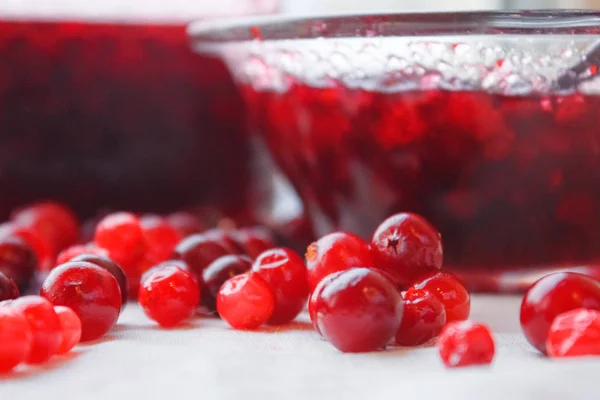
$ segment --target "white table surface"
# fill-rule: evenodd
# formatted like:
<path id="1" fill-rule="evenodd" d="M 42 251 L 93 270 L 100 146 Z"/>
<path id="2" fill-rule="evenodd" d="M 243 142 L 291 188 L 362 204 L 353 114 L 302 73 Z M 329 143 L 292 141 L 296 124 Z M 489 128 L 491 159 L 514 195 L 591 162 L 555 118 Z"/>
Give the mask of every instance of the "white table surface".
<path id="1" fill-rule="evenodd" d="M 182 399 L 344 399 L 428 399 L 484 399 L 537 399 L 541 400 L 600 399 L 600 359 L 586 359 L 554 361 L 538 356 L 521 335 L 518 319 L 520 298 L 516 296 L 477 296 L 473 298 L 471 319 L 488 323 L 495 334 L 497 350 L 493 366 L 450 370 L 443 368 L 435 346 L 409 349 L 398 348 L 370 354 L 341 354 L 311 330 L 306 314 L 301 315 L 298 322 L 283 328 L 267 328 L 257 332 L 243 332 L 229 329 L 224 322 L 215 319 L 197 318 L 186 327 L 170 330 L 160 329 L 145 317 L 138 305 L 128 304 L 117 325 L 103 340 L 91 345 L 79 346 L 69 355 L 55 359 L 40 369 L 20 367 L 11 376 L 0 378 L 0 400 L 103 399 L 177 400 Z"/>

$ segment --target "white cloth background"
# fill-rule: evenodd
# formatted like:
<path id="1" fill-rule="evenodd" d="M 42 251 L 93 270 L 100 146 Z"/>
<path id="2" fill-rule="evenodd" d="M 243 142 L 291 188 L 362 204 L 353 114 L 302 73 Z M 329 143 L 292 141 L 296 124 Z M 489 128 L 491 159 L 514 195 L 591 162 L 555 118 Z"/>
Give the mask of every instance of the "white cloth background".
<path id="1" fill-rule="evenodd" d="M 45 368 L 36 369 L 20 367 L 13 375 L 0 379 L 0 400 L 133 399 L 145 400 L 214 399 L 316 399 L 339 400 L 368 399 L 411 400 L 419 399 L 432 400 L 447 399 L 468 400 L 523 399 L 544 400 L 599 399 L 598 378 L 600 370 L 600 359 L 551 360 L 538 355 L 529 345 L 521 333 L 518 321 L 520 298 L 515 296 L 479 296 L 473 298 L 471 319 L 488 323 L 495 334 L 497 350 L 493 366 L 450 370 L 444 368 L 434 347 L 398 349 L 366 354 L 342 354 L 322 339 L 309 327 L 307 315 L 301 315 L 298 322 L 288 327 L 264 329 L 258 332 L 245 332 L 229 329 L 225 323 L 217 319 L 197 318 L 188 327 L 170 330 L 160 329 L 145 317 L 138 305 L 128 304 L 117 325 L 100 343 L 76 347 L 72 356 L 54 360 Z"/>

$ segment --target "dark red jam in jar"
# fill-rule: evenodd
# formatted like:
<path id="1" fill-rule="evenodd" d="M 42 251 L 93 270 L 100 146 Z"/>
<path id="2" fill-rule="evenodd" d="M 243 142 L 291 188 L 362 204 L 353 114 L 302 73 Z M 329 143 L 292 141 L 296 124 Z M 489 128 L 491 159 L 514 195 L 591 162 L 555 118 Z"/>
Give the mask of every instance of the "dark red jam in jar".
<path id="1" fill-rule="evenodd" d="M 247 185 L 247 138 L 244 132 L 243 103 L 224 64 L 216 58 L 195 54 L 190 50 L 185 29 L 188 20 L 221 14 L 258 13 L 272 10 L 274 1 L 229 0 L 220 5 L 203 1 L 177 2 L 177 6 L 152 0 L 111 2 L 109 8 L 99 3 L 52 0 L 0 5 L 0 189 L 0 217 L 6 217 L 10 209 L 45 197 L 66 202 L 82 214 L 91 214 L 101 207 L 161 212 L 192 204 L 209 203 L 236 209 Z"/>
<path id="2" fill-rule="evenodd" d="M 522 14 L 485 13 L 397 15 L 291 21 L 262 25 L 260 42 L 242 30 L 218 37 L 198 23 L 192 30 L 199 48 L 215 49 L 214 42 L 225 37 L 230 41 L 216 45 L 241 84 L 250 115 L 251 126 L 262 136 L 273 158 L 303 200 L 306 213 L 317 236 L 339 229 L 354 232 L 367 239 L 384 218 L 399 211 L 415 212 L 429 219 L 442 234 L 444 246 L 444 268 L 458 271 L 475 289 L 518 289 L 525 281 L 510 276 L 515 271 L 596 266 L 600 260 L 600 85 L 594 78 L 598 68 L 591 64 L 578 69 L 579 76 L 568 87 L 556 84 L 563 71 L 580 63 L 591 44 L 600 39 L 600 18 L 597 14 L 541 13 Z"/>

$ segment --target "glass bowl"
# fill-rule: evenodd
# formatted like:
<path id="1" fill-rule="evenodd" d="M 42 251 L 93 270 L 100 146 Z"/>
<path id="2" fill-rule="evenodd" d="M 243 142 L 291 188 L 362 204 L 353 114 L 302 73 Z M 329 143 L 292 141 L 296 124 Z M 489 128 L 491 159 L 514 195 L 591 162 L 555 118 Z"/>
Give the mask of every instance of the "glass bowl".
<path id="1" fill-rule="evenodd" d="M 360 15 L 302 19 L 250 19 L 216 23 L 196 22 L 188 28 L 195 50 L 222 56 L 242 91 L 249 113 L 250 125 L 266 145 L 273 159 L 300 196 L 315 236 L 338 230 L 352 231 L 368 239 L 380 221 L 397 211 L 412 211 L 427 217 L 443 234 L 445 267 L 458 273 L 473 287 L 491 290 L 518 290 L 549 270 L 566 268 L 595 274 L 600 261 L 600 79 L 596 79 L 600 54 L 600 13 L 580 11 L 497 12 Z"/>

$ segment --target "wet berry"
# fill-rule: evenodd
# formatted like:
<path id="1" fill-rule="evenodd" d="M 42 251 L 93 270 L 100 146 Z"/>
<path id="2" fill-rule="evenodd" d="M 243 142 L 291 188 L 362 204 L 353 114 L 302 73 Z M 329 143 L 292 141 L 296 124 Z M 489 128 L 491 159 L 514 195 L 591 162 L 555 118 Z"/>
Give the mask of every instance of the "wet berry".
<path id="1" fill-rule="evenodd" d="M 156 215 L 149 214 L 141 217 L 140 222 L 144 239 L 146 244 L 145 257 L 150 263 L 155 264 L 159 263 L 168 259 L 172 253 L 175 247 L 181 239 L 179 232 L 171 225 L 166 218 Z"/>
<path id="2" fill-rule="evenodd" d="M 545 276 L 532 285 L 525 295 L 521 303 L 520 320 L 521 326 L 528 341 L 542 353 L 546 353 L 545 347 L 550 327 L 555 318 L 564 313 L 579 308 L 584 308 L 600 310 L 600 282 L 581 274 L 564 272 L 560 272 Z"/>
<path id="3" fill-rule="evenodd" d="M 444 364 L 448 367 L 463 367 L 471 365 L 481 365 L 490 364 L 494 358 L 495 350 L 494 340 L 488 327 L 484 325 L 470 321 L 456 321 L 448 324 L 443 330 L 439 338 L 438 346 L 440 355 Z"/>
<path id="4" fill-rule="evenodd" d="M 182 240 L 175 248 L 172 258 L 182 260 L 189 266 L 192 273 L 199 277 L 205 268 L 216 259 L 225 255 L 231 254 L 231 250 L 222 243 L 212 238 L 205 233 L 201 234 L 194 234 Z"/>
<path id="5" fill-rule="evenodd" d="M 401 295 L 396 289 L 393 283 L 377 271 L 366 268 L 352 268 L 336 273 L 321 281 L 311 296 L 310 311 L 313 323 L 317 329 L 330 343 L 343 352 L 363 352 L 379 350 L 385 347 L 395 335 L 401 323 L 403 310 L 403 303 Z"/>
<path id="6" fill-rule="evenodd" d="M 72 261 L 61 265 L 52 270 L 44 282 L 41 289 L 40 294 L 49 300 L 55 305 L 62 305 L 70 308 L 80 317 L 82 328 L 81 341 L 89 341 L 97 339 L 109 331 L 116 324 L 122 305 L 122 298 L 118 283 L 114 276 L 105 269 L 88 262 Z"/>
<path id="7" fill-rule="evenodd" d="M 274 296 L 271 290 L 268 286 L 258 275 L 250 273 L 236 276 L 226 281 L 221 287 L 217 296 L 217 310 L 222 319 L 235 329 L 246 330 L 256 329 L 268 321 L 272 314 L 275 304 Z"/>
<path id="8" fill-rule="evenodd" d="M 17 310 L 5 305 L 0 305 L 0 374 L 9 372 L 16 366 L 25 361 L 31 351 L 33 336 L 27 319 L 24 314 Z"/>
<path id="9" fill-rule="evenodd" d="M 118 264 L 109 258 L 105 256 L 94 254 L 81 254 L 71 259 L 70 261 L 77 261 L 88 262 L 96 265 L 107 270 L 109 272 L 114 276 L 118 283 L 121 294 L 123 306 L 127 303 L 127 296 L 128 284 L 126 276 L 124 272 Z"/>
<path id="10" fill-rule="evenodd" d="M 161 267 L 153 269 L 144 275 L 140 285 L 138 300 L 147 316 L 163 327 L 171 327 L 176 325 L 193 315 L 200 301 L 200 292 L 198 283 L 191 273 L 187 271 L 172 265 L 165 265 Z"/>
<path id="11" fill-rule="evenodd" d="M 600 356 L 600 312 L 596 310 L 590 310 L 581 308 L 566 312 L 556 317 L 550 328 L 546 345 L 548 355 L 552 357 Z"/>
<path id="12" fill-rule="evenodd" d="M 202 271 L 200 286 L 201 286 L 201 304 L 211 312 L 216 312 L 216 300 L 220 288 L 227 280 L 235 276 L 248 272 L 252 266 L 252 261 L 249 257 L 241 255 L 227 255 L 218 258 Z"/>
<path id="13" fill-rule="evenodd" d="M 425 290 L 436 296 L 443 303 L 446 314 L 446 321 L 449 322 L 468 319 L 470 312 L 470 294 L 459 280 L 452 274 L 444 272 L 436 272 L 420 278 L 412 284 L 412 288 Z"/>
<path id="14" fill-rule="evenodd" d="M 80 244 L 69 247 L 60 252 L 57 257 L 56 262 L 57 265 L 60 265 L 70 261 L 74 258 L 80 255 L 85 254 L 92 254 L 100 256 L 108 257 L 109 255 L 107 250 L 99 247 L 93 243 L 87 243 L 85 244 Z"/>
<path id="15" fill-rule="evenodd" d="M 5 273 L 0 272 L 0 301 L 9 300 L 15 299 L 19 297 L 19 291 L 17 286 L 13 279 L 4 274 Z"/>
<path id="16" fill-rule="evenodd" d="M 275 297 L 275 305 L 273 313 L 268 323 L 276 325 L 288 323 L 294 319 L 300 312 L 306 304 L 309 296 L 306 267 L 302 258 L 292 250 L 283 248 L 275 248 L 266 251 L 259 255 L 252 267 L 252 271 L 260 276 L 271 289 Z"/>
<path id="17" fill-rule="evenodd" d="M 404 285 L 425 274 L 442 268 L 443 254 L 441 235 L 430 223 L 420 216 L 410 213 L 399 213 L 388 218 L 376 229 L 371 242 L 371 246 L 375 262 L 378 268 L 383 270 L 390 274 L 398 285 Z"/>
<path id="18" fill-rule="evenodd" d="M 16 237 L 0 238 L 0 271 L 14 280 L 18 288 L 21 293 L 25 292 L 29 287 L 34 277 L 37 266 L 37 259 L 32 249 L 22 240 Z"/>
<path id="19" fill-rule="evenodd" d="M 45 362 L 58 352 L 60 347 L 62 338 L 59 319 L 55 312 L 51 303 L 44 298 L 37 296 L 24 296 L 10 302 L 8 306 L 18 312 L 23 314 L 27 320 L 32 334 L 32 340 L 30 350 L 25 360 L 26 363 L 33 364 L 40 364 Z"/>
<path id="20" fill-rule="evenodd" d="M 410 289 L 403 293 L 404 305 L 404 310 L 402 322 L 395 336 L 396 344 L 403 346 L 417 346 L 425 343 L 437 336 L 442 330 L 446 322 L 446 315 L 444 307 L 441 301 L 435 296 L 429 292 L 417 289 Z"/>
<path id="21" fill-rule="evenodd" d="M 55 312 L 59 320 L 62 338 L 61 340 L 61 344 L 56 354 L 64 354 L 70 351 L 74 346 L 78 344 L 81 338 L 82 327 L 81 322 L 77 314 L 69 308 L 64 306 L 54 306 Z"/>
<path id="22" fill-rule="evenodd" d="M 318 283 L 329 274 L 355 267 L 365 267 L 370 268 L 374 265 L 372 256 L 368 246 L 363 240 L 354 234 L 342 232 L 335 232 L 325 236 L 307 247 L 306 260 L 308 283 L 310 291 L 314 290 Z"/>

